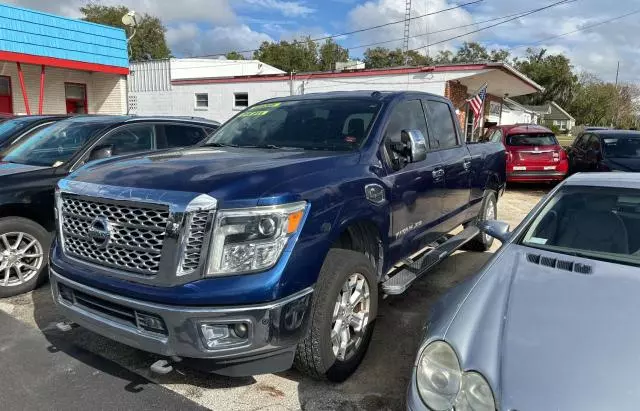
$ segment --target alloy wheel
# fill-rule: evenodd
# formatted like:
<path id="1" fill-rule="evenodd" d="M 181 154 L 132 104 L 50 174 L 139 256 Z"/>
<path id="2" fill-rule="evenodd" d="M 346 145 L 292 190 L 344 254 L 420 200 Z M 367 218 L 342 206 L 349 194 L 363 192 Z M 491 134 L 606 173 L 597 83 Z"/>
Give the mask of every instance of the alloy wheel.
<path id="1" fill-rule="evenodd" d="M 369 322 L 369 317 L 371 302 L 370 288 L 364 275 L 358 273 L 354 273 L 347 278 L 338 295 L 334 308 L 332 321 L 331 340 L 333 352 L 338 360 L 345 361 L 352 357 L 356 352 L 362 342 L 366 327 Z"/>
<path id="2" fill-rule="evenodd" d="M 27 283 L 40 272 L 44 262 L 44 256 L 43 247 L 37 239 L 28 233 L 18 232 L 8 232 L 0 235 L 0 286 L 5 287 L 12 287 L 21 285 Z"/>

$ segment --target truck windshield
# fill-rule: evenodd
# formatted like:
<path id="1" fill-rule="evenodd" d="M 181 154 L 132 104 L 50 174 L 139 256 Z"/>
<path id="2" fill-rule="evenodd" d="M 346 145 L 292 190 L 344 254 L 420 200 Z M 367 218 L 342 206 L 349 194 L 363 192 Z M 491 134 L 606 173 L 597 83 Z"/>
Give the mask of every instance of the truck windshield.
<path id="1" fill-rule="evenodd" d="M 314 150 L 349 151 L 359 148 L 367 138 L 368 133 L 381 104 L 375 101 L 360 99 L 320 99 L 310 100 L 289 101 L 259 104 L 251 107 L 238 115 L 224 125 L 207 140 L 204 145 L 213 146 L 230 146 L 260 148 L 290 148 Z"/>
<path id="2" fill-rule="evenodd" d="M 613 137 L 608 136 L 603 139 L 605 156 L 611 158 L 640 158 L 640 135 L 638 136 L 629 136 Z"/>
<path id="3" fill-rule="evenodd" d="M 580 186 L 575 187 L 567 186 L 556 193 L 535 219 L 522 240 L 522 244 L 531 247 L 576 256 L 637 266 L 640 264 L 640 190 L 633 189 L 592 187 Z"/>
<path id="4" fill-rule="evenodd" d="M 517 134 L 508 136 L 507 141 L 507 145 L 512 146 L 540 146 L 557 145 L 558 142 L 554 134 L 548 133 L 538 133 L 536 134 Z"/>
<path id="5" fill-rule="evenodd" d="M 9 162 L 39 166 L 51 166 L 56 167 L 65 163 L 98 131 L 104 128 L 106 124 L 102 122 L 85 122 L 63 121 L 44 128 L 22 142 L 12 150 L 4 157 L 4 161 Z"/>

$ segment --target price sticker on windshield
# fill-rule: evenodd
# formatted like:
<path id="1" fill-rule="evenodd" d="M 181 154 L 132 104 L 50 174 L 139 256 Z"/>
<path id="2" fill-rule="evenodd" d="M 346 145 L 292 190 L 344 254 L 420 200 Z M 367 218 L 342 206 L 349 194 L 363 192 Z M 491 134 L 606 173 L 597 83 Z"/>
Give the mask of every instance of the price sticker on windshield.
<path id="1" fill-rule="evenodd" d="M 249 111 L 253 111 L 256 110 L 261 109 L 261 110 L 269 108 L 276 108 L 281 106 L 281 103 L 277 102 L 279 103 L 269 103 L 259 104 L 250 108 Z"/>
<path id="2" fill-rule="evenodd" d="M 264 110 L 260 111 L 247 111 L 240 114 L 239 115 L 238 117 L 258 117 L 263 116 L 269 113 L 269 111 L 267 110 Z"/>

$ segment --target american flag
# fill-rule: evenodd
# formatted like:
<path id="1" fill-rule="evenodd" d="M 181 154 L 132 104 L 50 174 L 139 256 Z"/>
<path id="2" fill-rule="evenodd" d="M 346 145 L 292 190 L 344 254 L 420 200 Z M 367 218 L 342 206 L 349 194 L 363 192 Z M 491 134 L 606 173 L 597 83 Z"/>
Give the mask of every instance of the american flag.
<path id="1" fill-rule="evenodd" d="M 477 93 L 476 95 L 468 100 L 470 106 L 473 111 L 474 115 L 474 129 L 476 129 L 479 125 L 480 120 L 482 116 L 481 115 L 484 107 L 484 103 L 486 95 L 487 89 L 487 84 L 485 84 Z"/>

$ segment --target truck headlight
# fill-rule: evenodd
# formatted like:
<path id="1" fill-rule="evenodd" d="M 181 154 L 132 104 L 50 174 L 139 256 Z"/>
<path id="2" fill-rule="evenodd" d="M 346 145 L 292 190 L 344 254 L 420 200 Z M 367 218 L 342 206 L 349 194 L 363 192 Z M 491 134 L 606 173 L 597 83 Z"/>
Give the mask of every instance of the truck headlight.
<path id="1" fill-rule="evenodd" d="M 209 255 L 207 275 L 212 276 L 245 273 L 269 269 L 275 265 L 286 245 L 289 238 L 301 230 L 304 213 L 307 205 L 304 201 L 285 205 L 259 207 L 248 209 L 222 210 L 217 213 Z"/>
<path id="2" fill-rule="evenodd" d="M 484 377 L 475 371 L 463 372 L 456 354 L 450 345 L 442 341 L 435 341 L 427 346 L 422 352 L 418 360 L 416 375 L 416 384 L 420 395 L 424 403 L 431 409 L 435 411 L 442 411 L 455 409 L 457 411 L 495 411 L 495 402 L 492 390 Z"/>

